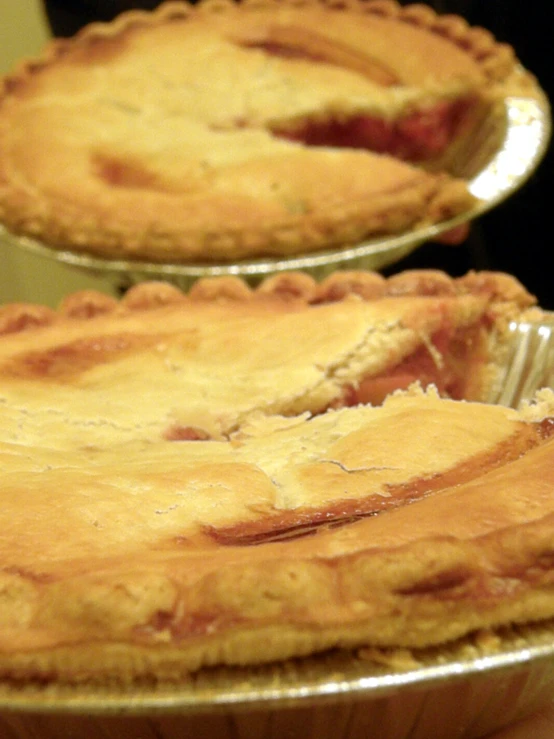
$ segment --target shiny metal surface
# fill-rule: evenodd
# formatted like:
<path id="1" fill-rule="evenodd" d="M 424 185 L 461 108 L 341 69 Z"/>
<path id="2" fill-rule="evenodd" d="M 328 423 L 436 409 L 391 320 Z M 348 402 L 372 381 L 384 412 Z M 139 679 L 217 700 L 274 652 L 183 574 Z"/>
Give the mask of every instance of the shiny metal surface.
<path id="1" fill-rule="evenodd" d="M 358 653 L 339 652 L 268 666 L 248 668 L 223 668 L 204 670 L 179 682 L 167 684 L 139 684 L 129 688 L 119 686 L 7 685 L 0 683 L 0 710 L 110 714 L 193 713 L 205 711 L 310 706 L 338 700 L 380 699 L 407 690 L 421 689 L 430 690 L 464 679 L 470 679 L 489 674 L 516 672 L 522 668 L 546 668 L 554 684 L 554 621 L 543 624 L 519 628 L 499 636 L 497 646 L 493 649 L 480 645 L 479 640 L 467 639 L 447 647 L 415 653 L 416 660 L 394 666 L 380 665 Z"/>
<path id="2" fill-rule="evenodd" d="M 506 363 L 505 372 L 501 380 L 499 392 L 489 399 L 490 402 L 517 408 L 523 401 L 530 401 L 538 388 L 547 387 L 554 387 L 554 313 L 548 313 L 543 321 L 539 323 L 512 321 L 509 326 L 512 339 L 511 353 Z"/>
<path id="3" fill-rule="evenodd" d="M 480 203 L 468 212 L 444 222 L 391 237 L 378 238 L 350 247 L 280 259 L 262 259 L 231 264 L 157 264 L 148 262 L 109 260 L 73 252 L 54 249 L 31 239 L 18 237 L 6 232 L 0 233 L 8 242 L 22 249 L 94 274 L 109 278 L 117 287 L 124 288 L 145 279 L 164 279 L 186 289 L 199 277 L 230 275 L 237 275 L 255 283 L 267 275 L 290 270 L 306 270 L 319 279 L 337 268 L 379 270 L 402 259 L 423 244 L 460 225 L 474 220 L 503 201 L 520 188 L 536 169 L 544 155 L 551 137 L 551 114 L 549 102 L 538 89 L 534 97 L 511 97 L 506 100 L 504 113 L 484 121 L 472 139 L 471 145 L 457 155 L 450 165 L 453 173 L 467 178 L 471 192 L 480 199 Z"/>

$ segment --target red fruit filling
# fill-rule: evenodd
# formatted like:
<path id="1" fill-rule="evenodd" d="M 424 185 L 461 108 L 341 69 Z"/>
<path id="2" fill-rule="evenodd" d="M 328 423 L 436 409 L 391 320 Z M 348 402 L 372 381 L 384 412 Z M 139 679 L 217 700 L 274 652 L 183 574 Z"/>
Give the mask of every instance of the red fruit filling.
<path id="1" fill-rule="evenodd" d="M 385 120 L 364 114 L 356 115 L 346 118 L 329 118 L 325 120 L 306 120 L 294 126 L 273 126 L 273 133 L 279 137 L 301 142 L 309 146 L 324 146 L 365 149 L 380 153 L 386 153 L 403 160 L 417 162 L 439 157 L 457 136 L 470 104 L 467 99 L 448 102 L 440 102 L 428 108 L 410 112 L 397 120 Z"/>
<path id="2" fill-rule="evenodd" d="M 474 368 L 485 361 L 486 351 L 479 328 L 470 329 L 452 333 L 446 328 L 432 336 L 433 354 L 427 346 L 423 345 L 384 375 L 364 377 L 354 386 L 349 384 L 343 388 L 342 396 L 333 404 L 334 408 L 364 404 L 380 405 L 389 394 L 399 389 L 404 389 L 418 380 L 424 388 L 431 384 L 435 385 L 441 396 L 459 400 L 467 397 Z"/>

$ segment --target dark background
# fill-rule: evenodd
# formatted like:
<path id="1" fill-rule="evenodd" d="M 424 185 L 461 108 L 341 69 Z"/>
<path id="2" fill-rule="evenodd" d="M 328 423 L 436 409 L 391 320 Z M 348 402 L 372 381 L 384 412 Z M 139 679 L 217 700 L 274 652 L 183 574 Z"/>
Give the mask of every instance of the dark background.
<path id="1" fill-rule="evenodd" d="M 428 243 L 387 271 L 425 267 L 443 269 L 456 276 L 473 269 L 489 269 L 505 271 L 515 275 L 536 295 L 542 307 L 554 310 L 554 292 L 551 263 L 551 212 L 554 208 L 551 196 L 553 182 L 554 150 L 550 147 L 544 160 L 528 182 L 516 193 L 492 212 L 481 217 L 473 226 L 469 238 L 459 247 Z M 486 26 L 499 40 L 511 43 L 523 65 L 535 75 L 551 100 L 554 96 L 554 75 L 552 71 L 551 48 L 554 44 L 554 2 L 533 0 L 430 0 L 430 4 L 441 12 L 462 14 L 472 25 Z M 133 2 L 126 0 L 44 0 L 44 6 L 54 35 L 72 35 L 85 23 L 96 20 L 109 20 L 123 10 L 131 7 L 151 9 L 160 3 L 152 0 Z"/>
<path id="2" fill-rule="evenodd" d="M 551 224 L 554 213 L 552 195 L 554 160 L 554 150 L 551 146 L 537 171 L 521 189 L 493 211 L 481 217 L 474 226 L 470 237 L 461 247 L 453 248 L 430 244 L 425 245 L 404 262 L 395 265 L 395 269 L 415 266 L 444 268 L 454 274 L 461 274 L 470 268 L 502 270 L 516 275 L 538 298 L 543 308 L 554 309 L 554 283 L 552 267 L 552 245 Z M 512 44 L 522 64 L 535 75 L 550 99 L 554 99 L 554 79 L 551 50 L 554 44 L 554 4 L 532 0 L 438 0 L 430 3 L 440 11 L 462 14 L 471 24 L 485 26 L 500 40 Z"/>

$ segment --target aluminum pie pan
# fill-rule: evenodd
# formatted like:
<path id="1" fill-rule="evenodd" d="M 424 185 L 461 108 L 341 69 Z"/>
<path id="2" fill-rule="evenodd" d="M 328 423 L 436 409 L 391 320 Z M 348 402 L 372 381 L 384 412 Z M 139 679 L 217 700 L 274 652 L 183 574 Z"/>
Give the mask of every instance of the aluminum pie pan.
<path id="1" fill-rule="evenodd" d="M 168 683 L 141 682 L 125 687 L 117 685 L 24 685 L 0 683 L 0 711 L 109 715 L 180 714 L 242 710 L 293 708 L 322 705 L 328 702 L 383 699 L 410 690 L 430 691 L 465 680 L 497 675 L 504 676 L 522 669 L 545 668 L 554 687 L 554 620 L 542 623 L 524 626 L 497 633 L 499 646 L 492 649 L 480 645 L 478 638 L 469 637 L 453 644 L 414 652 L 414 661 L 394 668 L 365 657 L 363 652 L 338 651 L 265 666 L 204 669 L 180 681 Z"/>
<path id="2" fill-rule="evenodd" d="M 51 259 L 94 275 L 111 279 L 119 286 L 132 285 L 146 279 L 163 279 L 186 289 L 198 278 L 234 275 L 255 283 L 267 276 L 285 271 L 304 270 L 320 279 L 335 269 L 362 269 L 379 271 L 407 256 L 425 242 L 435 240 L 448 231 L 476 219 L 502 202 L 517 191 L 535 171 L 545 154 L 550 140 L 552 124 L 549 100 L 538 86 L 529 97 L 515 96 L 506 98 L 501 114 L 492 115 L 480 126 L 469 147 L 457 154 L 451 168 L 454 174 L 466 178 L 471 192 L 480 200 L 476 206 L 460 215 L 433 225 L 419 228 L 400 234 L 372 239 L 360 244 L 277 259 L 259 259 L 226 264 L 178 264 L 106 259 L 68 250 L 56 249 L 31 238 L 14 235 L 5 229 L 0 234 L 9 243 L 34 254 Z"/>

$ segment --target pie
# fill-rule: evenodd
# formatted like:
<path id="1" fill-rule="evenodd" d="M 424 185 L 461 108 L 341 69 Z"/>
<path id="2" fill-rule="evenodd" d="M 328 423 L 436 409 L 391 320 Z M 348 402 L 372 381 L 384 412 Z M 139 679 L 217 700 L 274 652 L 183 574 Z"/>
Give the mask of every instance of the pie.
<path id="1" fill-rule="evenodd" d="M 455 280 L 434 272 L 399 275 L 388 280 L 371 274 L 337 274 L 318 284 L 300 273 L 271 278 L 255 290 L 232 278 L 202 281 L 187 295 L 168 285 L 144 282 L 120 300 L 89 292 L 70 295 L 56 312 L 34 305 L 9 305 L 1 312 L 0 375 L 2 490 L 0 556 L 0 676 L 11 681 L 131 683 L 142 678 L 174 679 L 207 665 L 248 665 L 302 656 L 337 647 L 417 648 L 444 644 L 475 631 L 554 617 L 554 498 L 552 494 L 554 393 L 546 388 L 520 410 L 477 401 L 449 398 L 434 385 L 414 382 L 374 405 L 355 401 L 343 388 L 379 372 L 390 377 L 412 355 L 411 370 L 416 371 L 423 346 L 436 364 L 454 355 L 471 373 L 489 375 L 494 353 L 500 351 L 507 320 L 541 317 L 525 289 L 509 276 L 491 273 L 470 274 Z M 444 331 L 460 346 L 466 331 L 468 342 L 460 355 L 450 349 Z M 406 335 L 418 336 L 421 348 L 409 348 Z"/>
<path id="2" fill-rule="evenodd" d="M 153 12 L 128 11 L 109 24 L 91 24 L 73 38 L 53 41 L 41 57 L 24 63 L 4 80 L 0 97 L 0 221 L 12 233 L 38 239 L 50 247 L 107 258 L 180 263 L 226 263 L 261 257 L 281 257 L 357 244 L 369 237 L 397 234 L 445 220 L 472 209 L 477 204 L 465 181 L 448 172 L 453 160 L 483 121 L 496 113 L 510 90 L 531 85 L 530 76 L 519 74 L 513 49 L 454 15 L 439 15 L 422 4 L 403 7 L 392 0 L 361 0 L 344 4 L 327 0 L 253 1 L 209 0 L 195 6 L 169 1 Z"/>

